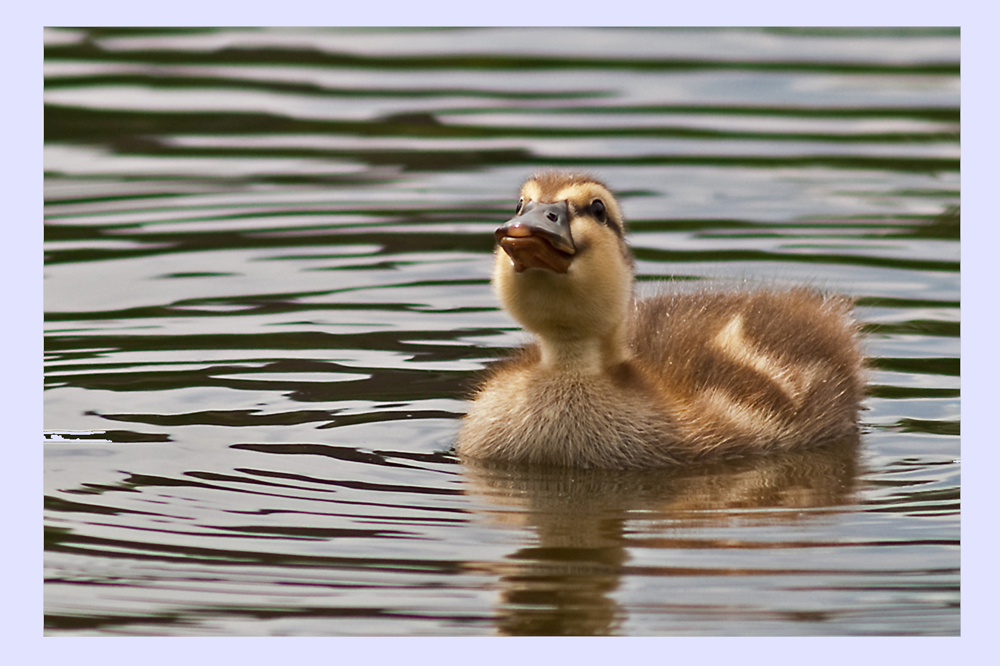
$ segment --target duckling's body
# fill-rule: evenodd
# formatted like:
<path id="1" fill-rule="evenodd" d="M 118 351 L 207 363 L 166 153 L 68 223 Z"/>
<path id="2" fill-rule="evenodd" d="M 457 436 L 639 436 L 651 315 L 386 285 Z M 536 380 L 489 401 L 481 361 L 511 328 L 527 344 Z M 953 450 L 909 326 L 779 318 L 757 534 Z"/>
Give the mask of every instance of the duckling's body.
<path id="1" fill-rule="evenodd" d="M 624 242 L 624 224 L 616 201 L 603 183 L 579 174 L 545 173 L 530 179 L 524 186 L 517 216 L 499 229 L 494 282 L 503 305 L 539 339 L 515 358 L 497 368 L 476 395 L 459 436 L 457 451 L 461 456 L 489 460 L 611 468 L 653 467 L 803 448 L 855 433 L 864 388 L 863 363 L 849 299 L 809 290 L 678 291 L 634 301 L 631 254 Z"/>

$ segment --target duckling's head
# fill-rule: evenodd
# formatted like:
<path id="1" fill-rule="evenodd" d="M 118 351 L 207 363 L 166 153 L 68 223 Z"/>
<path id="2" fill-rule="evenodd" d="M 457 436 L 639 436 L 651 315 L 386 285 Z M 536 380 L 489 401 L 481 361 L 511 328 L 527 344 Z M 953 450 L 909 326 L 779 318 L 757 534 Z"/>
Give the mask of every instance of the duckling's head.
<path id="1" fill-rule="evenodd" d="M 598 361 L 602 366 L 621 361 L 624 353 L 623 332 L 632 297 L 633 259 L 625 241 L 624 221 L 618 203 L 605 184 L 588 175 L 545 171 L 531 178 L 523 185 L 515 216 L 495 231 L 498 244 L 494 269 L 494 284 L 502 305 L 526 328 L 540 337 L 544 363 L 558 363 L 562 357 L 581 357 L 588 365 Z"/>

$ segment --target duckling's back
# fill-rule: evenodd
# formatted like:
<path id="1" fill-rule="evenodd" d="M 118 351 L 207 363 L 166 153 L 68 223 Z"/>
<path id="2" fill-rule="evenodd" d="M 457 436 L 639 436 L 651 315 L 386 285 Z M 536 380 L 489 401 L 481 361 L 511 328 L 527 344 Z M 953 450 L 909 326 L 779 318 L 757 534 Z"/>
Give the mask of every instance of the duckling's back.
<path id="1" fill-rule="evenodd" d="M 804 448 L 857 432 L 857 417 L 864 394 L 864 361 L 850 299 L 801 288 L 790 290 L 771 290 L 675 292 L 636 302 L 630 337 L 634 363 L 664 397 L 684 447 L 701 457 L 733 455 Z"/>

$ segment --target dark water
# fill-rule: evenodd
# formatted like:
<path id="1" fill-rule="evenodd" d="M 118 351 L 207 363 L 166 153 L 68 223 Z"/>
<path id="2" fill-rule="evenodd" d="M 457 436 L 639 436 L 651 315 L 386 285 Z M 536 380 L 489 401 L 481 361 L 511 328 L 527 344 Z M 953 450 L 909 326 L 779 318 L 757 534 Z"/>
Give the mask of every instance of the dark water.
<path id="1" fill-rule="evenodd" d="M 958 635 L 960 626 L 959 561 L 959 37 L 956 30 L 546 30 L 365 30 L 92 30 L 45 32 L 45 626 L 47 635 Z M 483 469 L 460 464 L 450 453 L 465 395 L 483 366 L 526 339 L 498 307 L 488 284 L 493 228 L 510 215 L 521 180 L 539 167 L 585 168 L 620 192 L 641 279 L 804 282 L 857 296 L 873 369 L 863 437 L 837 449 L 688 470 L 638 473 Z"/>

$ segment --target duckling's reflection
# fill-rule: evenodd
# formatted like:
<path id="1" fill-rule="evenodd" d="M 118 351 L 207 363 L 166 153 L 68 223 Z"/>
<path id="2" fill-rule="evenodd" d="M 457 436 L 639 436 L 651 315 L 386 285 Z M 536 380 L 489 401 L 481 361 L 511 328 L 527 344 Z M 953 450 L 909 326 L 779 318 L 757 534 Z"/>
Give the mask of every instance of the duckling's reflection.
<path id="1" fill-rule="evenodd" d="M 616 633 L 626 615 L 610 594 L 620 583 L 630 546 L 682 548 L 687 544 L 665 538 L 648 538 L 649 529 L 719 525 L 735 520 L 755 520 L 754 509 L 785 509 L 756 516 L 756 521 L 787 522 L 807 520 L 818 512 L 801 510 L 852 504 L 858 469 L 858 438 L 853 437 L 820 449 L 716 464 L 695 469 L 627 471 L 485 464 L 468 461 L 463 467 L 469 493 L 480 501 L 484 518 L 497 525 L 533 529 L 538 542 L 508 555 L 507 562 L 487 567 L 501 578 L 501 601 L 497 614 L 498 632 L 507 635 L 607 635 Z M 642 519 L 645 539 L 629 528 L 629 520 Z"/>

